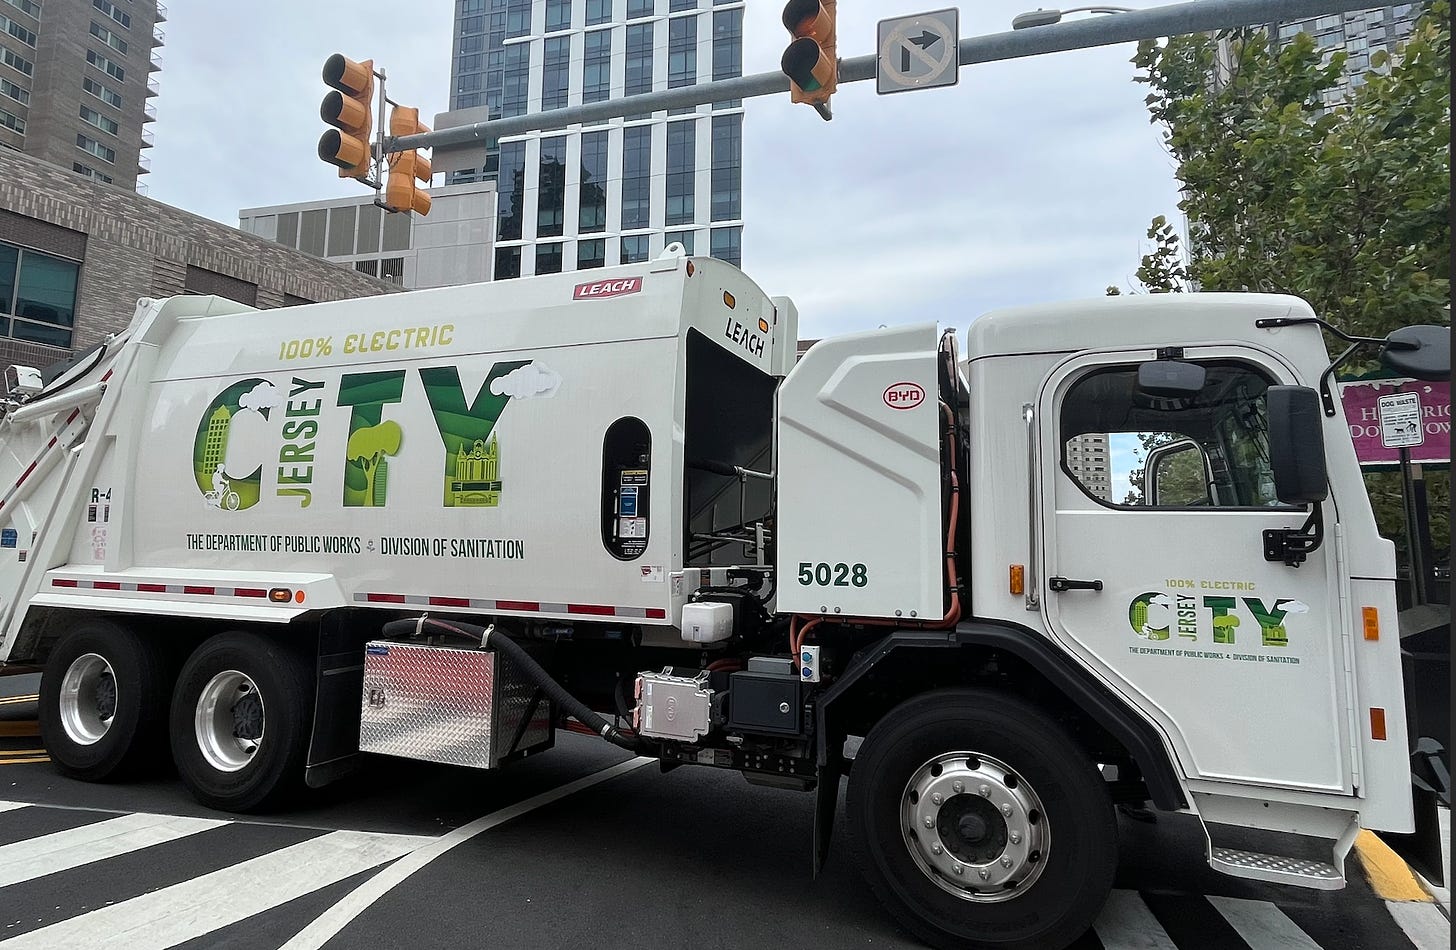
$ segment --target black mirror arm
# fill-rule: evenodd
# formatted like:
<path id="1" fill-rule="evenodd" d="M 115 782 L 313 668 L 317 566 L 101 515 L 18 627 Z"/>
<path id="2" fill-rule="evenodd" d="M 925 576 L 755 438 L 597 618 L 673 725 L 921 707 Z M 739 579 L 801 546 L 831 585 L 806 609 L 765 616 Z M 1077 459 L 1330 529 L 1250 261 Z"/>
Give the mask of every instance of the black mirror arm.
<path id="1" fill-rule="evenodd" d="M 1301 317 L 1297 318 L 1272 318 L 1256 320 L 1256 328 L 1272 328 L 1308 324 L 1315 324 L 1351 345 L 1333 360 L 1320 376 L 1319 389 L 1325 416 L 1330 417 L 1336 415 L 1335 402 L 1332 383 L 1334 372 L 1363 345 L 1392 345 L 1392 341 L 1380 338 L 1354 336 L 1317 317 Z M 1396 348 L 1417 348 L 1409 344 L 1396 344 Z"/>

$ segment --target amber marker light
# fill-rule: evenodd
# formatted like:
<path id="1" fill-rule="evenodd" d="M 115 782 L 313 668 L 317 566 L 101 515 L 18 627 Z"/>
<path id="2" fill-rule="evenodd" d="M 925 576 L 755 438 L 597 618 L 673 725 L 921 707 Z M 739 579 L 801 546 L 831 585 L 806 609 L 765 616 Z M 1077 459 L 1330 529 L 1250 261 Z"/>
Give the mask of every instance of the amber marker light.
<path id="1" fill-rule="evenodd" d="M 1013 595 L 1023 595 L 1025 591 L 1025 570 L 1024 565 L 1018 564 L 1011 564 L 1009 571 L 1009 592 Z"/>
<path id="2" fill-rule="evenodd" d="M 1365 641 L 1379 641 L 1379 631 L 1378 608 L 1371 606 L 1363 606 L 1362 611 L 1363 634 Z"/>

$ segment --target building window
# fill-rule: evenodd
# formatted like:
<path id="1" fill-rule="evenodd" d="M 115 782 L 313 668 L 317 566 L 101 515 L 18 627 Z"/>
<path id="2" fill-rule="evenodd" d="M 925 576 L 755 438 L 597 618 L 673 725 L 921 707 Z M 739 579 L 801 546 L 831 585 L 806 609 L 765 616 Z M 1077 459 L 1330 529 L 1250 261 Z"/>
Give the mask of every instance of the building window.
<path id="1" fill-rule="evenodd" d="M 606 241 L 603 239 L 582 240 L 578 244 L 578 252 L 577 269 L 581 270 L 605 267 L 605 253 Z"/>
<path id="2" fill-rule="evenodd" d="M 498 218 L 498 240 L 521 240 L 523 222 L 525 154 L 526 143 L 522 141 L 501 143 L 499 171 L 497 183 Z"/>
<path id="3" fill-rule="evenodd" d="M 532 0 L 506 0 L 506 13 L 505 34 L 508 39 L 529 34 L 531 27 L 531 12 Z"/>
<path id="4" fill-rule="evenodd" d="M 380 263 L 380 278 L 398 285 L 403 286 L 404 280 L 404 259 L 400 256 L 390 258 L 381 258 Z"/>
<path id="5" fill-rule="evenodd" d="M 651 136 L 652 130 L 650 126 L 627 127 L 623 131 L 622 211 L 621 229 L 645 228 L 649 226 L 650 216 L 651 182 L 650 174 L 651 160 Z"/>
<path id="6" fill-rule="evenodd" d="M 568 104 L 570 65 L 570 37 L 556 37 L 545 39 L 544 47 L 542 102 L 541 109 L 546 110 L 565 108 Z"/>
<path id="7" fill-rule="evenodd" d="M 79 148 L 110 164 L 115 164 L 116 155 L 114 150 L 95 141 L 82 134 L 77 134 L 76 143 Z"/>
<path id="8" fill-rule="evenodd" d="M 649 241 L 649 235 L 633 235 L 620 238 L 620 262 L 624 264 L 646 261 L 648 255 Z"/>
<path id="9" fill-rule="evenodd" d="M 711 166 L 711 221 L 735 220 L 741 217 L 741 135 L 742 115 L 716 115 L 712 119 Z"/>
<path id="10" fill-rule="evenodd" d="M 698 4 L 696 0 L 670 0 L 669 7 L 669 12 L 677 12 L 697 9 Z"/>
<path id="11" fill-rule="evenodd" d="M 78 263 L 31 250 L 0 243 L 0 315 L 0 332 L 12 338 L 65 348 L 71 345 L 79 267 Z"/>
<path id="12" fill-rule="evenodd" d="M 626 27 L 625 95 L 634 95 L 652 91 L 653 79 L 653 37 L 655 23 L 634 25 Z"/>
<path id="13" fill-rule="evenodd" d="M 580 137 L 581 147 L 581 159 L 579 193 L 579 233 L 601 232 L 606 228 L 607 200 L 606 188 L 608 149 L 608 133 L 604 131 L 583 133 Z"/>
<path id="14" fill-rule="evenodd" d="M 710 248 L 711 256 L 737 266 L 741 266 L 741 227 L 713 229 L 711 233 Z"/>
<path id="15" fill-rule="evenodd" d="M 89 64 L 105 73 L 120 82 L 125 82 L 125 71 L 123 67 L 113 62 L 104 56 L 87 48 L 86 55 L 86 60 Z"/>
<path id="16" fill-rule="evenodd" d="M 18 133 L 24 135 L 26 128 L 26 124 L 25 120 L 6 111 L 0 109 L 0 127 L 8 128 Z"/>
<path id="17" fill-rule="evenodd" d="M 670 231 L 665 234 L 665 245 L 669 245 L 673 243 L 678 243 L 682 245 L 686 254 L 689 255 L 694 255 L 694 232 L 690 230 L 684 230 L 682 231 Z"/>
<path id="18" fill-rule="evenodd" d="M 495 265 L 493 279 L 498 280 L 516 278 L 521 276 L 521 267 L 522 247 L 512 247 L 498 248 L 496 252 Z"/>
<path id="19" fill-rule="evenodd" d="M 93 0 L 93 6 L 100 11 L 117 22 L 124 28 L 129 29 L 131 25 L 131 18 L 129 14 L 121 10 L 108 0 Z"/>
<path id="20" fill-rule="evenodd" d="M 39 20 L 40 14 L 40 6 L 30 0 L 5 0 L 10 4 L 28 15 L 33 17 Z"/>
<path id="21" fill-rule="evenodd" d="M 585 15 L 585 26 L 591 26 L 611 22 L 613 14 L 613 0 L 586 0 Z"/>
<path id="22" fill-rule="evenodd" d="M 627 0 L 627 18 L 628 20 L 651 16 L 654 14 L 654 0 Z"/>
<path id="23" fill-rule="evenodd" d="M 121 109 L 123 104 L 121 96 L 101 83 L 88 77 L 83 77 L 83 90 L 89 94 L 117 109 Z"/>
<path id="24" fill-rule="evenodd" d="M 373 277 L 378 277 L 378 261 L 375 259 L 359 260 L 354 262 L 354 266 L 355 270 Z"/>
<path id="25" fill-rule="evenodd" d="M 349 256 L 356 253 L 356 206 L 349 206 L 329 208 L 329 215 L 327 245 L 327 254 L 330 258 Z"/>
<path id="26" fill-rule="evenodd" d="M 89 33 L 120 53 L 124 55 L 128 52 L 128 43 L 117 34 L 94 21 L 90 21 Z"/>
<path id="27" fill-rule="evenodd" d="M 545 32 L 549 33 L 569 29 L 571 24 L 571 0 L 546 0 L 545 9 Z"/>
<path id="28" fill-rule="evenodd" d="M 539 244 L 536 249 L 535 268 L 535 273 L 539 275 L 561 273 L 563 268 L 562 244 L 557 242 L 546 244 Z"/>
<path id="29" fill-rule="evenodd" d="M 21 57 L 8 48 L 0 47 L 0 61 L 26 76 L 32 76 L 34 68 L 33 63 Z"/>
<path id="30" fill-rule="evenodd" d="M 0 77 L 0 94 L 10 98 L 22 104 L 28 104 L 30 97 L 30 92 L 10 81 Z"/>
<path id="31" fill-rule="evenodd" d="M 694 84 L 696 77 L 697 30 L 698 17 L 679 17 L 669 21 L 668 76 L 668 88 L 675 88 Z"/>
<path id="32" fill-rule="evenodd" d="M 520 43 L 505 48 L 502 99 L 502 115 L 507 117 L 521 115 L 526 111 L 528 96 L 531 43 Z"/>
<path id="33" fill-rule="evenodd" d="M 695 200 L 694 187 L 696 175 L 695 160 L 695 120 L 668 123 L 666 137 L 666 214 L 665 221 L 667 225 L 690 223 L 695 220 Z"/>
<path id="34" fill-rule="evenodd" d="M 37 39 L 36 34 L 15 21 L 11 20 L 0 13 L 0 26 L 4 31 L 32 48 L 36 47 Z"/>
<path id="35" fill-rule="evenodd" d="M 82 104 L 79 111 L 80 118 L 91 125 L 114 136 L 119 133 L 119 124 L 114 120 Z"/>
<path id="36" fill-rule="evenodd" d="M 538 206 L 537 237 L 562 236 L 564 225 L 565 178 L 567 141 L 565 136 L 541 139 L 538 187 Z"/>
<path id="37" fill-rule="evenodd" d="M 714 11 L 713 18 L 713 80 L 736 78 L 742 76 L 742 9 Z"/>
<path id="38" fill-rule="evenodd" d="M 585 34 L 584 45 L 582 95 L 583 104 L 605 100 L 610 97 L 610 85 L 612 33 L 609 29 Z"/>
<path id="39" fill-rule="evenodd" d="M 112 176 L 101 173 L 90 167 L 80 163 L 73 163 L 73 170 L 81 175 L 102 181 L 109 184 L 114 182 Z"/>

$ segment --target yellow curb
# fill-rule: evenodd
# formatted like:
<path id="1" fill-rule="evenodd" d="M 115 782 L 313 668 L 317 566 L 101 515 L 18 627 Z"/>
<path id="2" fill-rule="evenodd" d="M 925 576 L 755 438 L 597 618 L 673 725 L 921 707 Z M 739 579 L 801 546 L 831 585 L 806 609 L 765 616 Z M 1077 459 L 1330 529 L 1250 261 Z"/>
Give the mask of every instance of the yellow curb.
<path id="1" fill-rule="evenodd" d="M 1408 902 L 1431 902 L 1435 899 L 1422 887 L 1405 861 L 1400 857 L 1382 840 L 1369 830 L 1361 830 L 1354 844 L 1354 848 L 1371 886 L 1378 896 L 1387 901 Z"/>

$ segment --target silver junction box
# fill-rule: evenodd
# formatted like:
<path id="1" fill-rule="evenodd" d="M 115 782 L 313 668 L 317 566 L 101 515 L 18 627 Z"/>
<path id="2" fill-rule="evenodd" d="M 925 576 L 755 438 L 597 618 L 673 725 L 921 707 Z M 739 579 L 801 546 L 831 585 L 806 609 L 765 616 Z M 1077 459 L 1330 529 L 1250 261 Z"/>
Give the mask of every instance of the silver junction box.
<path id="1" fill-rule="evenodd" d="M 711 704 L 714 691 L 707 687 L 708 676 L 705 671 L 692 678 L 644 672 L 637 677 L 635 690 L 638 703 L 633 716 L 634 727 L 640 736 L 695 742 L 711 731 Z"/>
<path id="2" fill-rule="evenodd" d="M 359 747 L 361 751 L 478 768 L 496 768 L 514 754 L 550 747 L 554 739 L 550 701 L 544 696 L 531 708 L 536 687 L 517 673 L 508 659 L 497 652 L 375 640 L 366 646 Z"/>

